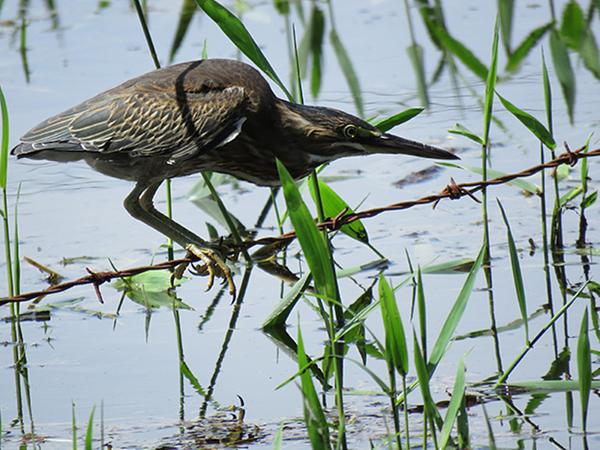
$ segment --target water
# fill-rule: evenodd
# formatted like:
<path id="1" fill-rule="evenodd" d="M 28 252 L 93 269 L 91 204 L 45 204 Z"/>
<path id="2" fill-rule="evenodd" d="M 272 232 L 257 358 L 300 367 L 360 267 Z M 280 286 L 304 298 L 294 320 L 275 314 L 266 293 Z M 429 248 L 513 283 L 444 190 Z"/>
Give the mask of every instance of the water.
<path id="1" fill-rule="evenodd" d="M 65 305 L 51 310 L 51 321 L 21 323 L 27 351 L 33 422 L 42 442 L 27 445 L 47 449 L 70 446 L 72 402 L 75 406 L 81 436 L 92 406 L 103 406 L 106 440 L 121 448 L 157 447 L 162 443 L 185 444 L 191 432 L 178 439 L 182 417 L 187 425 L 197 417 L 203 402 L 185 379 L 181 398 L 176 334 L 172 310 L 164 308 L 147 313 L 142 306 L 125 299 L 117 320 L 96 317 L 92 312 L 115 313 L 121 293 L 107 285 L 101 287 L 105 303 L 100 305 L 89 285 L 45 298 L 42 305 L 81 298 L 75 308 Z M 33 125 L 101 91 L 153 68 L 135 12 L 126 2 L 115 2 L 104 8 L 92 2 L 58 2 L 54 17 L 41 1 L 27 6 L 27 59 L 31 73 L 26 83 L 19 48 L 17 6 L 4 4 L 1 19 L 0 39 L 5 57 L 0 60 L 1 83 L 9 104 L 11 145 Z M 247 293 L 239 309 L 232 306 L 226 295 L 216 301 L 217 289 L 204 293 L 205 279 L 191 278 L 176 293 L 194 309 L 180 311 L 182 339 L 186 363 L 205 389 L 214 384 L 213 399 L 221 406 L 245 404 L 245 423 L 257 425 L 263 438 L 245 445 L 269 449 L 274 431 L 284 421 L 286 448 L 309 448 L 297 419 L 303 414 L 299 391 L 293 382 L 276 391 L 277 385 L 295 373 L 298 364 L 259 328 L 280 300 L 280 281 L 255 267 L 250 276 Z M 69 280 L 86 274 L 84 269 L 110 270 L 109 260 L 119 268 L 149 264 L 153 257 L 163 260 L 163 237 L 128 216 L 121 203 L 132 185 L 100 175 L 81 162 L 66 165 L 10 159 L 8 196 L 12 205 L 20 183 L 19 226 L 21 253 L 54 268 Z M 411 42 L 401 1 L 333 2 L 336 29 L 352 61 L 362 89 L 366 117 L 391 114 L 421 103 L 415 94 L 416 80 L 405 49 Z M 404 279 L 406 249 L 414 262 L 422 265 L 459 258 L 474 258 L 481 244 L 481 206 L 466 198 L 456 202 L 444 201 L 433 211 L 429 206 L 387 213 L 365 221 L 372 243 L 390 259 L 388 272 L 394 285 Z M 494 201 L 497 196 L 506 208 L 519 250 L 530 314 L 546 303 L 538 200 L 508 185 L 490 189 L 490 206 L 496 324 L 502 327 L 520 318 L 514 294 L 504 226 Z M 393 156 L 344 159 L 329 166 L 323 175 L 340 178 L 331 185 L 350 204 L 367 209 L 440 191 L 452 176 L 458 181 L 476 180 L 476 174 L 446 168 L 421 182 L 394 187 L 394 182 L 431 166 L 433 162 Z M 446 133 L 457 121 L 479 133 L 483 117 L 473 92 L 483 96 L 483 83 L 459 63 L 459 91 L 453 89 L 447 70 L 429 90 L 431 108 L 394 133 L 457 150 L 465 165 L 480 166 L 480 148 L 466 140 Z M 550 395 L 529 417 L 542 431 L 535 434 L 525 422 L 519 432 L 511 432 L 504 402 L 492 401 L 486 405 L 499 446 L 552 447 L 552 438 L 564 447 L 581 448 L 581 436 L 567 432 L 564 393 Z M 348 363 L 345 382 L 349 391 L 370 391 L 368 395 L 348 396 L 348 411 L 357 421 L 349 426 L 351 448 L 366 448 L 369 439 L 382 438 L 391 422 L 384 397 L 373 394 L 378 389 L 366 373 Z M 555 136 L 577 148 L 597 127 L 598 82 L 572 54 L 577 82 L 575 124 L 569 125 L 564 101 L 552 69 Z M 436 372 L 432 387 L 436 400 L 448 399 L 458 359 L 467 351 L 467 381 L 479 382 L 498 370 L 493 338 L 485 336 L 455 341 Z M 284 17 L 277 14 L 270 2 L 241 3 L 244 22 L 287 85 L 290 71 Z M 492 167 L 509 173 L 538 163 L 537 140 L 497 103 L 495 107 L 505 129 L 492 126 Z M 496 4 L 473 1 L 445 5 L 448 29 L 487 65 Z M 515 76 L 498 85 L 499 93 L 541 119 L 544 115 L 539 45 Z M 238 57 L 237 51 L 208 18 L 197 12 L 174 62 L 199 59 L 205 42 L 210 57 Z M 1 328 L 0 410 L 7 449 L 18 446 L 20 432 L 8 422 L 17 415 L 10 327 L 7 322 Z M 309 81 L 304 82 L 308 102 L 356 112 L 346 81 L 325 33 L 322 88 L 317 99 L 310 97 Z M 431 346 L 464 280 L 464 275 L 424 275 Z M 241 182 L 219 188 L 225 204 L 244 223 L 251 226 L 270 192 Z M 181 6 L 167 1 L 150 1 L 150 28 L 162 63 L 166 65 Z M 203 235 L 208 220 L 227 233 L 186 198 L 199 176 L 174 180 L 174 217 Z M 457 335 L 490 328 L 490 314 L 484 276 L 480 275 Z M 547 334 L 510 379 L 534 381 L 546 373 L 554 359 L 553 339 Z M 290 335 L 295 336 L 298 316 L 310 353 L 318 357 L 325 335 L 317 316 L 302 302 L 291 317 Z M 550 21 L 546 6 L 518 4 L 513 31 L 513 48 L 534 28 Z M 578 220 L 577 209 L 565 213 L 566 270 L 570 285 L 583 280 L 581 257 L 574 253 Z M 337 262 L 348 268 L 377 258 L 369 249 L 342 235 L 335 240 Z M 411 10 L 416 35 L 425 56 L 428 79 L 435 70 L 440 54 L 429 39 L 415 8 Z M 523 345 L 523 327 L 515 327 L 499 333 L 500 352 L 504 369 Z M 559 351 L 566 342 L 574 351 L 581 313 L 588 301 L 580 301 L 569 311 L 567 339 L 562 326 L 557 332 Z M 343 302 L 351 304 L 371 282 L 377 271 L 368 271 L 341 283 Z M 488 443 L 480 406 L 470 409 L 472 438 L 476 447 Z M 44 276 L 23 263 L 22 291 L 44 288 Z M 588 209 L 588 241 L 593 251 L 598 242 L 598 207 Z M 411 287 L 396 293 L 406 325 L 410 312 Z M 599 406 L 596 396 L 591 395 L 590 430 L 598 432 L 595 419 Z M 533 334 L 549 320 L 547 312 L 529 322 Z M 596 189 L 597 160 L 590 160 L 590 190 Z M 289 250 L 291 270 L 299 269 L 296 243 Z M 565 190 L 578 184 L 578 167 L 562 185 Z M 273 213 L 261 235 L 277 235 Z M 293 6 L 291 18 L 301 37 L 304 28 Z M 523 410 L 531 396 L 514 396 L 515 405 Z M 369 367 L 384 375 L 384 364 L 370 358 Z M 369 324 L 381 338 L 381 323 L 373 316 Z M 575 427 L 579 426 L 578 393 L 574 393 Z M 63 258 L 87 257 L 73 264 L 61 265 Z M 560 304 L 560 291 L 553 277 L 554 300 Z M 326 26 L 332 26 L 326 5 L 318 5 L 325 11 Z M 587 438 L 591 449 L 599 438 L 594 433 Z M 235 278 L 239 288 L 244 268 L 240 266 Z M 530 254 L 528 239 L 533 238 L 538 248 Z M 417 392 L 408 398 L 413 405 L 421 402 Z M 312 5 L 302 2 L 307 19 Z M 156 197 L 164 209 L 162 189 Z M 557 2 L 556 10 L 561 12 L 566 2 Z M 592 349 L 599 344 L 591 331 Z M 598 35 L 597 18 L 590 29 Z M 0 316 L 9 316 L 9 308 L 3 307 Z M 571 372 L 576 375 L 576 363 L 572 357 Z M 410 417 L 419 428 L 419 414 Z M 500 68 L 507 60 L 501 51 Z"/>

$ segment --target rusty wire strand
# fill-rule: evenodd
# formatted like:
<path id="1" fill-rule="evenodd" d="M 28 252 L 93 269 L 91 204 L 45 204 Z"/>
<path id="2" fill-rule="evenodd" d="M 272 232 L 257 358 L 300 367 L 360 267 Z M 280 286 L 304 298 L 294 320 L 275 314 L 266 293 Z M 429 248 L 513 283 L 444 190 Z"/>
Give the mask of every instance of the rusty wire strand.
<path id="1" fill-rule="evenodd" d="M 600 156 L 600 148 L 583 153 L 584 147 L 572 151 L 565 145 L 567 151 L 554 159 L 542 164 L 535 165 L 522 171 L 508 174 L 485 181 L 475 181 L 456 184 L 452 178 L 450 182 L 440 193 L 426 196 L 413 200 L 399 202 L 385 206 L 347 214 L 341 214 L 317 224 L 318 228 L 330 231 L 339 230 L 342 226 L 361 219 L 374 217 L 384 212 L 402 210 L 418 205 L 431 204 L 435 206 L 443 199 L 457 199 L 468 196 L 477 201 L 473 194 L 486 187 L 504 184 L 518 178 L 525 178 L 533 175 L 545 169 L 555 168 L 562 164 L 575 165 L 582 158 Z M 51 286 L 46 289 L 33 292 L 24 293 L 14 297 L 0 298 L 0 306 L 10 303 L 24 302 L 38 297 L 65 291 L 75 286 L 93 284 L 98 300 L 102 299 L 99 288 L 101 284 L 116 278 L 128 277 L 152 270 L 170 269 L 182 265 L 196 262 L 199 258 L 187 257 L 157 264 L 137 267 L 123 270 L 94 272 L 86 268 L 89 275 L 67 282 Z M 251 240 L 232 246 L 236 250 L 248 249 L 258 245 L 282 244 L 292 240 L 296 237 L 296 233 L 292 231 L 281 235 Z"/>

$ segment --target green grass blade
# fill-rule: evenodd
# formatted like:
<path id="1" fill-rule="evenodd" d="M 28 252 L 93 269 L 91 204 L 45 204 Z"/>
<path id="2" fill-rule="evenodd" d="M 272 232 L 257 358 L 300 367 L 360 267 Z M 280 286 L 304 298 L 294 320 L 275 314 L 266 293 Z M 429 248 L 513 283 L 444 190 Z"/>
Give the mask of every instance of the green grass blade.
<path id="1" fill-rule="evenodd" d="M 487 72 L 484 107 L 484 127 L 482 139 L 485 147 L 489 144 L 489 134 L 492 117 L 493 100 L 497 78 L 498 41 L 498 20 L 496 20 L 494 30 L 490 68 Z"/>
<path id="2" fill-rule="evenodd" d="M 428 107 L 430 103 L 429 100 L 425 71 L 425 67 L 423 49 L 420 45 L 413 43 L 406 50 L 413 67 L 417 84 L 417 89 L 419 97 L 423 106 Z"/>
<path id="3" fill-rule="evenodd" d="M 393 291 L 383 274 L 379 275 L 379 293 L 381 310 L 385 333 L 385 356 L 388 363 L 404 376 L 408 373 L 408 353 L 404 329 Z"/>
<path id="4" fill-rule="evenodd" d="M 451 339 L 465 310 L 468 300 L 473 289 L 476 278 L 483 261 L 485 253 L 485 245 L 483 245 L 475 262 L 465 281 L 461 290 L 455 302 L 442 327 L 438 337 L 433 347 L 428 363 L 430 374 L 433 372 L 445 353 Z"/>
<path id="5" fill-rule="evenodd" d="M 282 450 L 283 448 L 283 431 L 284 423 L 282 422 L 278 428 L 273 439 L 273 450 Z"/>
<path id="6" fill-rule="evenodd" d="M 321 9 L 315 6 L 312 10 L 310 44 L 310 52 L 312 56 L 311 77 L 311 93 L 314 98 L 318 97 L 321 88 L 322 72 L 323 45 L 325 26 L 325 20 L 324 15 Z"/>
<path id="7" fill-rule="evenodd" d="M 434 421 L 432 419 L 438 414 L 435 403 L 431 394 L 429 383 L 430 383 L 430 373 L 418 343 L 415 333 L 413 333 L 413 346 L 414 350 L 413 352 L 415 367 L 423 401 L 425 413 L 430 420 L 430 422 L 433 426 Z M 434 437 L 434 448 L 439 448 L 436 441 L 436 436 L 435 429 L 432 425 L 431 431 Z"/>
<path id="8" fill-rule="evenodd" d="M 552 118 L 552 96 L 550 80 L 545 59 L 545 55 L 542 49 L 542 70 L 543 86 L 544 96 L 546 115 L 548 129 L 551 134 L 553 129 Z"/>
<path id="9" fill-rule="evenodd" d="M 483 142 L 482 138 L 462 125 L 457 122 L 454 127 L 448 130 L 448 132 L 459 135 L 461 135 L 483 146 Z"/>
<path id="10" fill-rule="evenodd" d="M 560 28 L 560 35 L 566 45 L 573 50 L 578 50 L 582 44 L 587 27 L 587 22 L 584 13 L 579 4 L 575 1 L 569 1 L 564 8 Z"/>
<path id="11" fill-rule="evenodd" d="M 93 446 L 93 422 L 95 411 L 95 406 L 93 406 L 89 417 L 87 426 L 84 446 L 85 450 L 92 450 Z"/>
<path id="12" fill-rule="evenodd" d="M 282 184 L 287 207 L 293 226 L 297 233 L 299 241 L 315 282 L 317 292 L 326 299 L 331 300 L 337 298 L 337 289 L 335 277 L 330 260 L 329 251 L 327 244 L 315 224 L 311 215 L 302 198 L 294 181 L 287 170 L 278 159 L 277 166 Z"/>
<path id="13" fill-rule="evenodd" d="M 592 380 L 591 356 L 588 329 L 589 325 L 588 314 L 588 309 L 586 308 L 581 322 L 579 335 L 577 343 L 577 362 L 579 381 L 579 386 L 581 409 L 583 431 L 587 433 L 587 422 L 589 402 Z"/>
<path id="14" fill-rule="evenodd" d="M 422 274 L 420 265 L 417 270 L 417 303 L 419 318 L 419 329 L 421 340 L 421 345 L 423 353 L 424 358 L 426 361 L 428 357 L 427 346 L 427 334 L 426 305 L 424 293 L 424 287 L 422 279 Z"/>
<path id="15" fill-rule="evenodd" d="M 410 120 L 422 112 L 425 109 L 422 107 L 413 107 L 384 119 L 374 123 L 374 126 L 384 133 L 395 127 Z"/>
<path id="16" fill-rule="evenodd" d="M 460 361 L 457 369 L 455 381 L 452 391 L 450 404 L 449 404 L 439 438 L 439 449 L 445 449 L 450 439 L 452 429 L 460 410 L 463 400 L 465 392 L 464 358 L 463 356 Z"/>
<path id="17" fill-rule="evenodd" d="M 517 250 L 509 222 L 505 211 L 499 199 L 497 200 L 507 231 L 507 238 L 514 284 L 517 297 L 518 304 L 525 329 L 525 343 L 529 342 L 529 325 L 528 320 L 527 305 L 522 274 Z"/>
<path id="18" fill-rule="evenodd" d="M 263 331 L 277 327 L 284 326 L 291 312 L 304 291 L 307 288 L 311 278 L 310 272 L 305 272 L 301 278 L 292 286 L 281 301 L 265 321 L 262 326 Z"/>
<path id="19" fill-rule="evenodd" d="M 77 450 L 78 445 L 77 444 L 77 427 L 76 422 L 75 405 L 73 401 L 72 404 L 72 422 L 71 426 L 72 432 L 72 448 L 73 450 Z"/>
<path id="20" fill-rule="evenodd" d="M 528 380 L 512 382 L 508 384 L 508 389 L 515 389 L 533 394 L 538 393 L 572 392 L 580 389 L 580 379 L 576 380 L 570 379 L 572 380 Z M 600 389 L 600 380 L 591 380 L 590 388 L 595 390 Z"/>
<path id="21" fill-rule="evenodd" d="M 330 449 L 329 431 L 327 421 L 319 400 L 309 371 L 306 367 L 308 366 L 308 359 L 305 352 L 300 326 L 298 329 L 297 343 L 298 347 L 298 364 L 301 371 L 300 376 L 303 399 L 303 405 L 305 424 L 306 424 L 312 449 Z"/>
<path id="22" fill-rule="evenodd" d="M 188 31 L 189 26 L 196 11 L 197 7 L 195 0 L 183 0 L 179 14 L 179 19 L 169 53 L 169 62 L 173 61 Z"/>
<path id="23" fill-rule="evenodd" d="M 333 27 L 330 33 L 330 41 L 343 74 L 347 82 L 356 107 L 357 112 L 360 117 L 364 117 L 364 108 L 360 83 L 348 53 L 345 48 L 336 30 Z"/>
<path id="24" fill-rule="evenodd" d="M 508 72 L 516 72 L 531 50 L 536 46 L 546 33 L 552 29 L 555 23 L 551 22 L 532 30 L 528 35 L 514 51 L 508 59 L 505 69 Z"/>
<path id="25" fill-rule="evenodd" d="M 338 216 L 342 211 L 346 210 L 345 216 L 354 212 L 342 198 L 326 183 L 320 180 L 318 182 L 320 195 L 323 206 L 325 216 L 333 218 Z M 368 234 L 365 227 L 362 222 L 359 220 L 343 226 L 340 229 L 343 233 L 360 242 L 365 243 L 369 243 Z M 309 183 L 309 190 L 314 201 L 317 202 L 317 197 L 313 183 Z"/>
<path id="26" fill-rule="evenodd" d="M 481 79 L 485 79 L 488 75 L 488 68 L 476 57 L 474 53 L 463 44 L 451 36 L 444 27 L 436 24 L 430 29 L 434 34 L 437 39 L 445 49 L 451 52 L 470 70 Z"/>
<path id="27" fill-rule="evenodd" d="M 488 434 L 488 440 L 489 444 L 488 446 L 489 450 L 497 450 L 497 448 L 494 435 L 492 426 L 484 404 L 482 402 L 481 406 L 483 411 L 485 423 Z"/>
<path id="28" fill-rule="evenodd" d="M 502 96 L 498 93 L 496 93 L 499 98 L 506 109 L 510 112 L 524 125 L 539 139 L 542 141 L 545 146 L 551 149 L 556 149 L 556 142 L 546 127 L 534 117 L 530 114 L 522 110 Z"/>
<path id="29" fill-rule="evenodd" d="M 283 91 L 290 101 L 293 101 L 292 96 L 281 81 L 272 67 L 242 22 L 226 8 L 214 0 L 196 0 L 197 3 L 211 19 L 215 22 L 234 44 L 238 48 L 258 67 L 274 81 Z"/>
<path id="30" fill-rule="evenodd" d="M 7 103 L 1 87 L 0 88 L 0 103 L 2 130 L 0 149 L 0 188 L 6 189 L 7 185 L 8 155 L 9 133 L 9 121 Z"/>
<path id="31" fill-rule="evenodd" d="M 559 81 L 567 107 L 568 114 L 571 124 L 573 123 L 575 97 L 576 89 L 575 78 L 567 48 L 560 35 L 556 30 L 552 30 L 550 37 L 550 44 L 552 59 L 554 64 L 555 72 Z"/>
<path id="32" fill-rule="evenodd" d="M 199 381 L 188 366 L 185 361 L 181 360 L 180 363 L 180 370 L 183 375 L 190 383 L 194 389 L 198 394 L 204 398 L 207 398 L 207 394 L 205 390 L 201 385 Z"/>
<path id="33" fill-rule="evenodd" d="M 507 55 L 511 55 L 511 45 L 512 27 L 514 15 L 514 0 L 498 0 L 498 11 L 500 23 L 502 41 L 505 51 Z"/>

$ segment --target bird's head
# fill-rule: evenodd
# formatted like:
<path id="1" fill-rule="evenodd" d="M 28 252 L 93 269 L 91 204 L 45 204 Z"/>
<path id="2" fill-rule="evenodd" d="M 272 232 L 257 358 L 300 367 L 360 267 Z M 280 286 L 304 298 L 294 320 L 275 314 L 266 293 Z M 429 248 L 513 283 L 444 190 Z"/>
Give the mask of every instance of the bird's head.
<path id="1" fill-rule="evenodd" d="M 330 108 L 290 104 L 286 102 L 286 107 L 282 114 L 282 121 L 287 133 L 292 134 L 294 139 L 300 140 L 303 146 L 302 150 L 311 154 L 315 159 L 332 160 L 345 156 L 363 155 L 376 153 L 387 154 L 404 154 L 419 157 L 439 159 L 459 159 L 455 155 L 443 149 L 399 137 L 382 131 L 362 119 L 336 109 Z"/>

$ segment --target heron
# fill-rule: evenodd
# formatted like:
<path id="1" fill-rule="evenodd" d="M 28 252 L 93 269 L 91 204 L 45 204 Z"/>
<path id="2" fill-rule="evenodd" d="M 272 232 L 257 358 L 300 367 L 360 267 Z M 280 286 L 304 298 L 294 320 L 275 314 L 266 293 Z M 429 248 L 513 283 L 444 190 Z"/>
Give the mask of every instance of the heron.
<path id="1" fill-rule="evenodd" d="M 136 183 L 123 202 L 129 214 L 172 240 L 203 261 L 210 274 L 209 287 L 215 275 L 225 278 L 232 287 L 231 275 L 217 244 L 205 240 L 157 210 L 152 202 L 155 194 L 164 180 L 205 171 L 225 173 L 260 186 L 276 186 L 280 184 L 276 163 L 278 158 L 295 180 L 302 178 L 319 166 L 342 157 L 375 154 L 399 154 L 438 159 L 458 159 L 455 155 L 445 150 L 383 132 L 362 119 L 334 108 L 296 104 L 278 98 L 262 75 L 247 63 L 227 59 L 207 59 L 177 64 L 138 76 L 45 120 L 26 133 L 11 153 L 15 156 L 56 161 L 83 160 L 101 173 Z"/>

